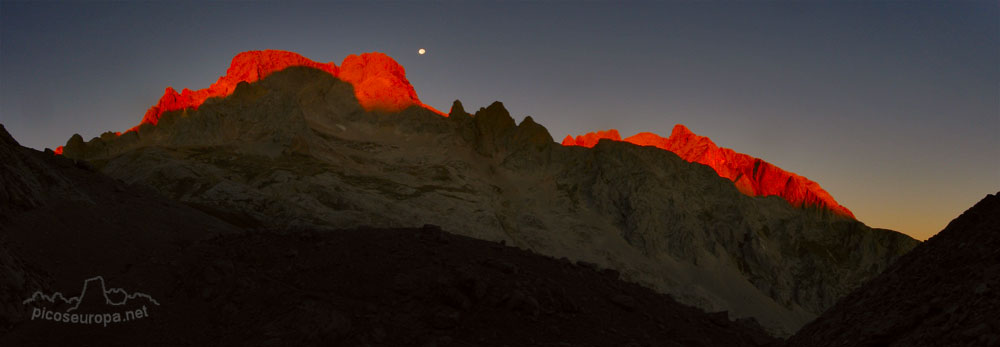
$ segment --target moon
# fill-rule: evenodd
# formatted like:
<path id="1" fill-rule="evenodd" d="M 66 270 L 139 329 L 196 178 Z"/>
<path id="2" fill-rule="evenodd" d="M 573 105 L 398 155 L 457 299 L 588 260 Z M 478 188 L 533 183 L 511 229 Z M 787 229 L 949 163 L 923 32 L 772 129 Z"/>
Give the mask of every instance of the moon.
<path id="1" fill-rule="evenodd" d="M 422 55 L 426 53 L 426 50 L 422 48 L 421 48 L 417 51 L 418 53 L 418 54 Z"/>

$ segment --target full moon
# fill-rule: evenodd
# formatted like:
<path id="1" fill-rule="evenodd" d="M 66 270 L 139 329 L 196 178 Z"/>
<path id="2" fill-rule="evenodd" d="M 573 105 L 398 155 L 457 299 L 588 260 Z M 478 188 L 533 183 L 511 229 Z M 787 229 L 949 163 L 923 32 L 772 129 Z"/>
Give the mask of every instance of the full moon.
<path id="1" fill-rule="evenodd" d="M 422 48 L 418 50 L 418 54 L 422 55 L 426 53 L 426 50 Z"/>

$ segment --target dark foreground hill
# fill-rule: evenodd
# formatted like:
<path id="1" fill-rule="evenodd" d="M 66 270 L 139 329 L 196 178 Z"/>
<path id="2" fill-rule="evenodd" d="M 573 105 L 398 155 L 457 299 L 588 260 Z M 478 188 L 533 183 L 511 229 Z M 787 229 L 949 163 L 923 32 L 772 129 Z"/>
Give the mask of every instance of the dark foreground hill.
<path id="1" fill-rule="evenodd" d="M 159 196 L 151 188 L 126 184 L 93 171 L 89 164 L 22 147 L 0 126 L 0 334 L 29 318 L 30 308 L 21 303 L 35 291 L 79 291 L 84 279 L 97 275 L 112 276 L 123 272 L 133 265 L 157 258 L 163 259 L 171 256 L 198 239 L 217 233 L 233 233 L 239 229 L 183 204 Z M 142 278 L 115 278 L 118 284 L 128 286 Z M 1 341 L 0 346 L 11 346 Z"/>
<path id="2" fill-rule="evenodd" d="M 807 325 L 788 341 L 790 346 L 1000 346 L 1000 195 L 988 196 L 953 221 L 942 231 L 900 259 L 882 274 L 843 299 L 813 322 Z"/>
<path id="3" fill-rule="evenodd" d="M 20 147 L 0 126 L 0 179 L 4 180 L 0 196 L 0 294 L 2 298 L 0 346 L 202 346 L 207 345 L 338 346 L 760 346 L 775 342 L 759 327 L 745 321 L 730 322 L 724 314 L 707 314 L 643 287 L 621 281 L 617 272 L 551 258 L 501 244 L 449 234 L 432 225 L 414 229 L 288 230 L 243 230 L 191 207 L 163 198 L 141 186 L 127 185 L 93 171 L 84 163 Z M 57 322 L 33 317 L 37 302 L 24 303 L 35 291 L 85 297 L 91 309 L 124 310 L 112 302 L 122 297 L 111 288 L 123 288 L 128 296 L 140 292 L 152 300 L 142 301 L 146 317 L 107 325 Z M 81 284 L 97 275 L 108 285 L 104 300 L 92 285 L 81 295 Z M 68 307 L 54 305 L 50 310 L 70 313 Z"/>
<path id="4" fill-rule="evenodd" d="M 560 261 L 496 243 L 449 234 L 431 226 L 421 229 L 369 229 L 280 233 L 263 231 L 218 237 L 192 246 L 168 262 L 140 264 L 119 277 L 136 278 L 147 289 L 158 289 L 160 304 L 147 320 L 108 328 L 33 321 L 22 324 L 0 341 L 11 343 L 65 345 L 85 341 L 100 345 L 365 346 L 761 346 L 775 341 L 760 329 L 678 304 L 667 296 L 618 280 L 618 273 Z"/>

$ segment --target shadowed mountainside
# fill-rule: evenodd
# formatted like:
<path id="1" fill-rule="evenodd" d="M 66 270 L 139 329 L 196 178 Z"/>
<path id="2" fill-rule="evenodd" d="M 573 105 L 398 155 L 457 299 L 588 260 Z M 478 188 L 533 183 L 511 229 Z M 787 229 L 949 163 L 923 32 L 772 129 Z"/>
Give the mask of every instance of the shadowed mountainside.
<path id="1" fill-rule="evenodd" d="M 823 210 L 795 208 L 778 197 L 754 198 L 741 194 L 733 184 L 706 166 L 687 162 L 669 151 L 604 140 L 592 148 L 564 147 L 554 142 L 546 129 L 527 116 L 519 125 L 499 102 L 468 115 L 457 101 L 447 118 L 417 105 L 398 112 L 368 111 L 358 103 L 353 86 L 319 70 L 293 66 L 254 83 L 240 83 L 228 98 L 208 98 L 198 108 L 163 113 L 157 125 L 146 124 L 119 137 L 109 133 L 85 143 L 77 134 L 65 146 L 65 156 L 87 160 L 104 173 L 128 182 L 144 182 L 166 195 L 243 227 L 287 226 L 349 228 L 364 226 L 395 228 L 433 224 L 478 239 L 500 241 L 551 256 L 591 262 L 620 271 L 626 279 L 673 295 L 681 301 L 712 311 L 728 310 L 733 317 L 755 317 L 774 334 L 788 335 L 918 243 L 897 232 L 869 228 L 859 222 Z"/>
<path id="2" fill-rule="evenodd" d="M 841 300 L 833 307 L 801 330 L 788 341 L 791 346 L 1000 346 L 1000 239 L 1000 192 L 986 197 L 954 220 L 943 230 L 901 258 L 883 273 Z"/>
<path id="3" fill-rule="evenodd" d="M 71 159 L 22 147 L 0 126 L 0 261 L 0 299 L 0 333 L 30 318 L 22 302 L 37 290 L 79 290 L 82 279 L 103 274 L 109 276 L 120 273 L 133 264 L 173 255 L 184 245 L 217 233 L 236 232 L 236 228 L 213 217 L 175 201 L 163 197 L 147 186 L 126 184 L 98 173 L 85 161 Z M 116 279 L 128 285 L 145 279 Z"/>
<path id="4" fill-rule="evenodd" d="M 621 281 L 617 272 L 555 259 L 496 243 L 449 234 L 434 226 L 410 229 L 319 230 L 315 229 L 248 230 L 235 227 L 178 202 L 170 201 L 139 185 L 128 185 L 93 171 L 87 163 L 20 147 L 0 125 L 0 271 L 0 346 L 169 346 L 188 345 L 235 346 L 258 345 L 295 346 L 365 345 L 384 346 L 533 346 L 653 345 L 678 346 L 765 346 L 777 342 L 751 321 L 731 321 L 723 314 L 707 314 L 643 287 Z M 109 285 L 147 294 L 159 304 L 146 307 L 149 317 L 107 325 L 70 323 L 31 319 L 31 305 L 21 303 L 36 291 L 78 296 L 84 279 L 101 276 Z M 88 293 L 89 306 L 117 312 L 101 300 L 101 294 Z M 103 287 L 104 283 L 92 282 L 92 291 Z"/>

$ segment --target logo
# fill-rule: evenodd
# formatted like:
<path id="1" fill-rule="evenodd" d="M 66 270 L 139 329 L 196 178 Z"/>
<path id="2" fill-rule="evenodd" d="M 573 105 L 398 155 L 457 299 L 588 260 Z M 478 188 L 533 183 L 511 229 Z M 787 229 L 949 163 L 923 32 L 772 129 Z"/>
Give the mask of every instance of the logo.
<path id="1" fill-rule="evenodd" d="M 23 301 L 24 305 L 33 305 L 31 320 L 45 320 L 57 322 L 79 324 L 98 324 L 106 327 L 110 324 L 132 321 L 149 317 L 148 306 L 159 306 L 159 302 L 147 294 L 139 292 L 130 293 L 122 288 L 113 288 L 107 289 L 103 276 L 96 276 L 85 280 L 80 295 L 68 298 L 60 292 L 47 295 L 41 291 L 37 291 L 29 298 Z"/>

